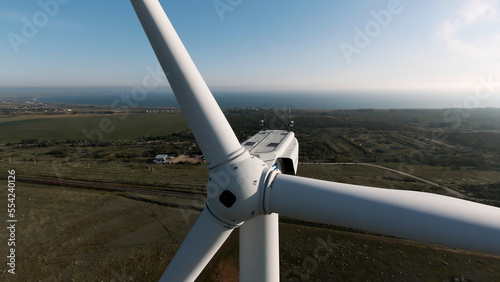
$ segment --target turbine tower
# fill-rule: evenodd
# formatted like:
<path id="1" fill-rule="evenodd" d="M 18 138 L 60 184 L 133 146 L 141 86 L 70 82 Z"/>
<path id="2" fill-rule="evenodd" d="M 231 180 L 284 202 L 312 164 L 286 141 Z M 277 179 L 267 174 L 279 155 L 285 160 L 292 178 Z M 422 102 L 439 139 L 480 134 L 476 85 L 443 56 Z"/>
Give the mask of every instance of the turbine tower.
<path id="1" fill-rule="evenodd" d="M 267 130 L 258 133 L 244 143 L 240 144 L 224 115 L 194 64 L 162 8 L 158 0 L 130 0 L 133 6 L 201 150 L 207 159 L 209 174 L 206 206 L 202 212 L 163 275 L 160 281 L 194 281 L 234 229 L 240 227 L 240 281 L 279 281 L 278 214 L 323 223 L 337 225 L 442 245 L 490 253 L 500 255 L 500 209 L 486 205 L 429 193 L 385 189 L 317 180 L 294 176 L 298 162 L 298 143 L 292 132 Z"/>

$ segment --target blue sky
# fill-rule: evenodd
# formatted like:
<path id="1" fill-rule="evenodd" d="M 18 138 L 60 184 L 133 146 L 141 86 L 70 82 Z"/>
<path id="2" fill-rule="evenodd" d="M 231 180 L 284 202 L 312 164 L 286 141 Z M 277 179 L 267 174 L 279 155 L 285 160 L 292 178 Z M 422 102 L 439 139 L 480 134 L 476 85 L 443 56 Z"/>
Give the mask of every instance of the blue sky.
<path id="1" fill-rule="evenodd" d="M 482 79 L 493 83 L 500 80 L 500 0 L 447 0 L 435 1 L 387 0 L 381 1 L 273 0 L 211 0 L 207 1 L 179 0 L 167 1 L 161 0 L 162 4 L 201 73 L 212 89 L 249 90 L 308 90 L 321 91 L 358 90 L 369 91 L 404 90 L 452 93 L 459 91 L 473 94 Z M 146 67 L 156 68 L 157 61 L 129 1 L 107 0 L 55 0 L 21 1 L 3 1 L 0 13 L 0 87 L 90 87 L 119 86 L 132 87 L 139 84 L 147 73 Z M 40 3 L 49 3 L 49 9 L 44 9 Z"/>

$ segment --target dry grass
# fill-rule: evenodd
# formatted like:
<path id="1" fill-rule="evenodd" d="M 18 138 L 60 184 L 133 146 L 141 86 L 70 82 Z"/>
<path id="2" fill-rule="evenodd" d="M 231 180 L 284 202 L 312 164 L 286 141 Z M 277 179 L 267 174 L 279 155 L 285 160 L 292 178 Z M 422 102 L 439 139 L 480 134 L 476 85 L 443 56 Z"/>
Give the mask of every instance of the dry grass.
<path id="1" fill-rule="evenodd" d="M 123 195 L 114 193 L 28 184 L 17 182 L 18 223 L 17 228 L 17 273 L 14 277 L 7 273 L 5 263 L 0 274 L 1 281 L 69 281 L 73 279 L 79 281 L 157 281 L 187 234 L 199 213 L 198 211 L 175 208 L 140 200 L 140 195 Z M 456 277 L 476 281 L 493 281 L 500 277 L 500 257 L 461 251 L 392 238 L 282 222 L 280 228 L 281 276 L 283 281 L 367 281 L 451 281 Z M 238 274 L 238 231 L 236 230 L 202 274 L 199 281 L 236 281 Z M 203 203 L 165 197 L 155 199 L 157 203 L 178 203 L 199 205 Z M 0 234 L 1 238 L 8 236 L 4 227 Z M 1 197 L 7 196 L 3 190 Z M 5 245 L 0 246 L 5 253 Z"/>

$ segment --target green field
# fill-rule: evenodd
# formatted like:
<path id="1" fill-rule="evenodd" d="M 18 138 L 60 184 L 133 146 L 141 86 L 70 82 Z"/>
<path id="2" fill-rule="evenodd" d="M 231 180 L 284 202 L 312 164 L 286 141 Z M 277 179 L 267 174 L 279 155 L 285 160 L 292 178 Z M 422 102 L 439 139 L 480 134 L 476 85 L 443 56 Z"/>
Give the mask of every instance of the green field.
<path id="1" fill-rule="evenodd" d="M 60 117 L 40 119 L 19 120 L 4 122 L 0 122 L 0 143 L 13 142 L 17 142 L 30 139 L 63 141 L 69 139 L 76 140 L 93 139 L 109 141 L 134 138 L 142 136 L 149 136 L 166 135 L 188 129 L 187 123 L 182 114 L 176 113 L 163 113 L 159 114 L 140 114 L 120 115 L 109 115 L 78 117 L 58 118 Z"/>
<path id="2" fill-rule="evenodd" d="M 452 125 L 441 123 L 443 110 L 379 111 L 366 110 L 338 111 L 296 111 L 294 132 L 300 145 L 298 176 L 376 187 L 421 191 L 454 196 L 445 186 L 474 200 L 500 206 L 500 131 L 500 109 L 476 110 L 457 130 Z M 19 181 L 17 186 L 22 246 L 19 250 L 31 256 L 19 258 L 19 262 L 30 267 L 18 278 L 25 281 L 36 279 L 55 280 L 70 280 L 76 272 L 82 280 L 150 281 L 157 280 L 189 230 L 203 204 L 201 200 L 125 192 L 106 192 L 55 186 L 34 185 Z M 204 194 L 208 176 L 206 164 L 185 162 L 175 164 L 155 165 L 151 163 L 156 153 L 196 155 L 200 153 L 181 113 L 139 113 L 141 109 L 123 119 L 119 113 L 102 114 L 107 109 L 99 108 L 73 114 L 44 115 L 39 113 L 0 116 L 0 171 L 15 170 L 18 177 L 28 176 L 56 177 L 65 181 L 74 180 L 141 186 L 146 189 L 163 189 Z M 499 276 L 498 257 L 451 249 L 306 222 L 290 218 L 281 218 L 280 228 L 281 278 L 290 281 L 369 281 L 496 281 Z M 238 274 L 238 230 L 236 230 L 201 275 L 200 281 L 234 281 Z M 264 128 L 259 125 L 262 115 L 261 111 L 232 109 L 225 112 L 240 142 Z M 268 129 L 286 129 L 287 118 L 268 111 Z M 316 257 L 314 251 L 321 240 L 331 242 L 325 259 Z M 436 183 L 430 184 L 378 167 L 368 166 L 374 164 L 402 171 Z M 446 138 L 432 138 L 436 128 L 445 133 Z M 92 142 L 101 136 L 104 142 Z"/>
<path id="3" fill-rule="evenodd" d="M 327 163 L 354 163 L 359 162 L 374 163 L 415 175 L 448 187 L 473 199 L 487 199 L 500 201 L 500 177 L 498 171 L 500 164 L 500 134 L 494 129 L 479 129 L 485 124 L 500 124 L 500 109 L 478 109 L 465 121 L 462 128 L 455 130 L 448 124 L 439 124 L 443 110 L 357 110 L 313 111 L 297 110 L 294 117 L 296 125 L 293 129 L 299 142 L 299 161 L 303 163 L 299 168 L 299 175 L 316 178 L 355 184 L 447 194 L 445 189 L 402 177 L 381 169 L 358 166 L 334 166 Z M 8 144 L 0 147 L 0 167 L 14 167 L 25 175 L 58 177 L 92 181 L 117 182 L 156 186 L 184 184 L 188 186 L 204 187 L 206 180 L 206 168 L 202 165 L 157 166 L 150 164 L 155 155 L 161 153 L 196 155 L 199 151 L 181 113 L 145 113 L 146 109 L 133 109 L 131 115 L 117 114 L 97 114 L 105 112 L 105 108 L 93 109 L 79 109 L 79 114 L 21 114 L 0 118 L 0 144 Z M 241 142 L 262 129 L 259 125 L 263 113 L 258 110 L 226 110 L 226 115 Z M 277 112 L 267 114 L 269 126 L 278 128 L 286 124 L 287 117 L 281 117 Z M 433 136 L 437 125 L 446 138 L 435 140 Z"/>

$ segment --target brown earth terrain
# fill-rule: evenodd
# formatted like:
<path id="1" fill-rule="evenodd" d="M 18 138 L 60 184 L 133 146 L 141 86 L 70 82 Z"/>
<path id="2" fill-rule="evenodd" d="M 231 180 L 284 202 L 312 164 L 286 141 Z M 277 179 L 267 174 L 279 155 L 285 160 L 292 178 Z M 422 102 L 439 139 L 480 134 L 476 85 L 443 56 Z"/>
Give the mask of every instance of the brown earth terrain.
<path id="1" fill-rule="evenodd" d="M 8 274 L 6 264 L 2 264 L 0 281 L 157 281 L 187 234 L 204 204 L 203 200 L 169 195 L 152 195 L 138 191 L 103 191 L 16 182 L 16 219 L 16 275 Z M 280 226 L 281 280 L 288 281 L 498 281 L 500 277 L 500 257 L 418 243 L 390 237 L 359 233 L 327 226 L 301 222 L 283 217 Z M 238 231 L 236 230 L 201 275 L 198 281 L 236 281 L 238 276 Z M 0 253 L 7 254 L 6 229 L 2 227 Z M 2 190 L 2 197 L 6 200 L 6 191 Z"/>

